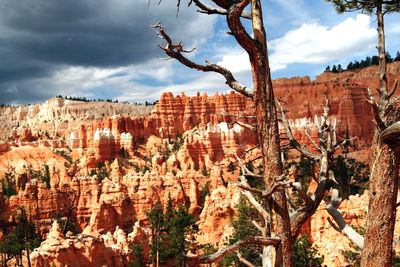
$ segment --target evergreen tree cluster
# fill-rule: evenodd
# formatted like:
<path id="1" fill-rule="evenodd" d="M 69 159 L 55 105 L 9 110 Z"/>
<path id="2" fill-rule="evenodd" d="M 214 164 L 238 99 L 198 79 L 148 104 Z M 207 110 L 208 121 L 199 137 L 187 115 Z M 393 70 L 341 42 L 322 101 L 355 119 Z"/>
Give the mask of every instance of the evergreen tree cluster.
<path id="1" fill-rule="evenodd" d="M 33 166 L 28 166 L 26 176 L 27 174 L 27 178 L 26 181 L 21 181 L 24 179 L 19 179 L 19 181 L 18 185 L 19 189 L 25 189 L 25 185 L 27 181 L 33 179 L 37 179 L 45 183 L 48 189 L 49 188 L 51 187 L 50 182 L 51 177 L 50 174 L 49 166 L 45 164 L 43 167 L 43 169 L 35 170 L 31 167 Z"/>
<path id="2" fill-rule="evenodd" d="M 96 168 L 91 170 L 89 175 L 92 176 L 97 176 L 99 183 L 106 178 L 109 178 L 111 173 L 111 170 L 106 166 L 105 162 L 97 162 L 96 164 Z"/>
<path id="3" fill-rule="evenodd" d="M 232 245 L 238 241 L 247 238 L 245 237 L 257 236 L 259 232 L 252 222 L 252 220 L 260 221 L 260 216 L 253 206 L 251 206 L 245 198 L 241 197 L 237 206 L 237 217 L 232 221 L 232 225 L 235 229 L 234 233 L 230 238 L 227 245 Z M 262 252 L 262 248 L 257 245 L 250 245 L 243 247 L 239 250 L 243 257 L 248 260 L 253 264 L 257 266 L 261 266 L 261 259 L 260 255 Z M 233 265 L 242 266 L 238 258 L 234 253 L 225 257 L 222 262 L 222 266 L 231 266 Z"/>
<path id="4" fill-rule="evenodd" d="M 135 102 L 131 103 L 128 101 L 119 102 L 118 100 L 106 99 L 100 99 L 102 98 L 94 99 L 89 99 L 85 97 L 66 96 L 58 95 L 55 97 L 58 98 L 75 101 L 86 102 L 99 102 L 118 103 L 127 104 L 142 105 L 146 106 L 155 105 L 158 103 L 158 100 L 152 102 L 148 101 L 143 102 Z M 1 104 L 0 107 L 7 107 L 11 105 L 9 105 Z"/>
<path id="5" fill-rule="evenodd" d="M 3 262 L 1 262 L 2 266 L 11 266 L 7 263 L 12 259 L 16 259 L 16 266 L 21 266 L 18 264 L 22 264 L 22 258 L 24 250 L 28 261 L 28 266 L 30 266 L 30 251 L 39 246 L 41 241 L 40 237 L 32 220 L 23 207 L 19 207 L 19 209 L 15 215 L 15 228 L 11 231 L 6 231 L 4 238 L 0 242 L 0 252 L 2 255 L 1 260 L 2 258 Z"/>
<path id="6" fill-rule="evenodd" d="M 118 100 L 106 99 L 99 99 L 101 98 L 95 99 L 89 99 L 85 97 L 82 97 L 66 96 L 59 95 L 55 97 L 58 98 L 60 98 L 68 100 L 84 102 L 105 102 L 114 103 L 118 103 Z"/>
<path id="7" fill-rule="evenodd" d="M 3 195 L 9 197 L 17 194 L 16 187 L 15 178 L 13 172 L 9 171 L 7 172 L 6 172 L 2 180 L 1 181 L 1 186 Z"/>
<path id="8" fill-rule="evenodd" d="M 247 237 L 259 235 L 259 231 L 252 222 L 254 220 L 261 223 L 262 219 L 254 207 L 251 206 L 247 199 L 241 197 L 237 206 L 237 217 L 233 220 L 232 225 L 234 227 L 235 231 L 227 243 L 231 245 Z M 302 236 L 294 242 L 293 247 L 295 267 L 307 267 L 322 266 L 323 258 L 318 253 L 316 248 L 312 246 L 311 242 L 308 240 L 307 236 Z M 239 250 L 242 256 L 256 266 L 261 266 L 262 264 L 260 255 L 262 254 L 262 247 L 255 245 L 250 245 L 243 247 Z M 234 254 L 230 254 L 223 259 L 221 263 L 222 266 L 237 266 L 242 267 L 247 266 L 240 262 L 238 257 Z"/>
<path id="9" fill-rule="evenodd" d="M 367 56 L 366 58 L 360 61 L 356 60 L 352 62 L 348 63 L 347 67 L 345 70 L 341 65 L 341 64 L 330 66 L 328 65 L 325 70 L 327 72 L 338 73 L 342 72 L 346 70 L 353 70 L 362 69 L 370 66 L 377 65 L 379 64 L 379 60 L 378 56 Z M 386 54 L 386 59 L 387 63 L 391 63 L 393 62 L 400 61 L 400 52 L 398 51 L 395 58 L 392 57 L 388 51 Z"/>
<path id="10" fill-rule="evenodd" d="M 51 177 L 49 167 L 49 166 L 44 164 L 43 169 L 35 170 L 29 165 L 24 173 L 18 175 L 16 180 L 16 175 L 14 169 L 8 170 L 0 180 L 1 187 L 1 191 L 5 196 L 9 197 L 17 194 L 18 190 L 25 190 L 26 183 L 33 179 L 40 180 L 46 184 L 47 188 L 51 188 L 50 181 Z"/>
<path id="11" fill-rule="evenodd" d="M 159 200 L 147 214 L 151 230 L 151 255 L 150 255 L 153 266 L 157 266 L 165 264 L 173 264 L 173 266 L 185 266 L 185 255 L 189 248 L 190 243 L 186 240 L 192 231 L 192 227 L 195 222 L 193 215 L 189 214 L 187 208 L 184 206 L 178 206 L 175 210 L 171 198 L 169 198 L 165 212 Z"/>

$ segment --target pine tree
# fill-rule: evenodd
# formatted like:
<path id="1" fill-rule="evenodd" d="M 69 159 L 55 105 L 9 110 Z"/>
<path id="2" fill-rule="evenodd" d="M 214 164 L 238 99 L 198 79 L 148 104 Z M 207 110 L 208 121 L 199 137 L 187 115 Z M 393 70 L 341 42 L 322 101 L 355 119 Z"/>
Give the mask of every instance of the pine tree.
<path id="1" fill-rule="evenodd" d="M 367 66 L 371 66 L 372 65 L 372 61 L 370 56 L 367 56 L 365 60 Z"/>
<path id="2" fill-rule="evenodd" d="M 0 242 L 0 253 L 8 255 L 7 259 L 15 258 L 19 260 L 22 256 L 23 251 L 26 251 L 27 263 L 29 267 L 31 266 L 30 259 L 30 251 L 39 246 L 41 241 L 36 229 L 35 225 L 32 220 L 28 215 L 23 207 L 19 207 L 16 216 L 16 224 L 15 231 L 7 234 L 2 242 Z"/>
<path id="3" fill-rule="evenodd" d="M 394 62 L 393 61 L 393 59 L 389 52 L 387 51 L 385 55 L 386 61 L 388 63 Z"/>
<path id="4" fill-rule="evenodd" d="M 1 182 L 2 190 L 3 194 L 8 197 L 17 194 L 15 180 L 14 176 L 12 172 L 6 172 Z"/>
<path id="5" fill-rule="evenodd" d="M 295 261 L 295 266 L 298 267 L 313 267 L 322 266 L 323 261 L 323 257 L 320 257 L 316 248 L 312 247 L 312 243 L 311 243 L 306 235 L 302 235 L 299 239 L 295 241 L 293 248 Z"/>
<path id="6" fill-rule="evenodd" d="M 260 224 L 263 220 L 257 211 L 248 203 L 247 199 L 241 197 L 237 206 L 236 205 L 237 214 L 236 218 L 233 220 L 232 225 L 234 228 L 234 233 L 231 237 L 228 242 L 231 245 L 239 240 L 258 235 L 258 230 L 255 226 L 252 221 L 256 221 Z M 317 254 L 317 250 L 312 247 L 307 237 L 303 236 L 295 241 L 293 246 L 294 266 L 303 267 L 307 267 L 322 266 L 323 259 Z M 239 250 L 240 255 L 256 266 L 261 266 L 261 259 L 260 255 L 262 251 L 260 247 L 256 245 L 247 245 Z M 232 254 L 225 257 L 222 262 L 222 266 L 237 266 L 241 267 L 247 266 L 242 263 L 236 255 Z"/>
<path id="7" fill-rule="evenodd" d="M 147 216 L 149 220 L 151 231 L 151 249 L 150 256 L 154 267 L 155 266 L 159 266 L 160 260 L 160 254 L 162 243 L 162 238 L 164 223 L 165 223 L 164 216 L 163 208 L 160 201 L 157 201 L 155 205 L 147 215 Z"/>
<path id="8" fill-rule="evenodd" d="M 369 66 L 371 66 L 365 61 L 367 60 L 361 60 L 360 64 L 360 68 L 365 68 Z"/>
<path id="9" fill-rule="evenodd" d="M 185 240 L 190 232 L 191 227 L 195 222 L 193 215 L 189 214 L 185 206 L 179 206 L 173 213 L 173 217 L 167 217 L 166 224 L 168 231 L 166 236 L 167 238 L 166 243 L 168 244 L 167 248 L 165 252 L 167 257 L 177 266 L 185 266 L 185 255 L 189 248 L 189 242 Z"/>
<path id="10" fill-rule="evenodd" d="M 189 214 L 185 206 L 180 206 L 176 209 L 174 209 L 171 197 L 169 196 L 166 209 L 164 211 L 160 201 L 159 200 L 147 215 L 150 223 L 152 240 L 151 243 L 151 258 L 154 266 L 159 266 L 160 263 L 165 264 L 169 263 L 175 266 L 185 266 L 185 255 L 188 250 L 189 242 L 186 240 L 191 231 L 191 228 L 195 222 L 193 215 Z"/>
<path id="11" fill-rule="evenodd" d="M 396 56 L 394 60 L 395 61 L 400 61 L 400 52 L 398 51 L 397 50 Z"/>
<path id="12" fill-rule="evenodd" d="M 379 65 L 379 57 L 377 56 L 373 56 L 371 59 L 371 65 Z"/>
<path id="13" fill-rule="evenodd" d="M 350 62 L 347 67 L 346 69 L 349 70 L 353 70 L 354 68 L 354 66 L 352 62 Z"/>
<path id="14" fill-rule="evenodd" d="M 50 180 L 51 179 L 49 167 L 48 165 L 44 165 L 44 168 L 43 173 L 41 179 L 46 185 L 48 189 L 49 188 L 51 187 Z"/>
<path id="15" fill-rule="evenodd" d="M 258 236 L 258 230 L 251 221 L 253 220 L 260 221 L 261 217 L 257 212 L 248 202 L 245 198 L 241 197 L 237 206 L 236 205 L 237 213 L 237 217 L 233 220 L 232 225 L 235 231 L 229 240 L 229 245 L 231 245 L 238 241 L 243 239 L 247 237 Z M 260 247 L 256 245 L 249 245 L 242 248 L 238 251 L 254 265 L 261 265 L 261 259 L 259 255 L 263 252 Z M 236 264 L 240 264 L 239 260 L 235 255 L 231 255 L 226 258 L 224 263 L 226 266 L 230 266 L 235 263 Z"/>

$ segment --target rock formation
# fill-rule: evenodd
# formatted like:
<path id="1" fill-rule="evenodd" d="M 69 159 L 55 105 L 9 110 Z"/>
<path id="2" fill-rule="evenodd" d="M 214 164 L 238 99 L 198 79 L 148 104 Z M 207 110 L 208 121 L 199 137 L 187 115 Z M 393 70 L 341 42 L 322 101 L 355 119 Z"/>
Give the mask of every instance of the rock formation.
<path id="1" fill-rule="evenodd" d="M 74 266 L 127 266 L 129 262 L 135 260 L 132 254 L 131 245 L 143 243 L 143 240 L 148 240 L 148 233 L 136 223 L 132 232 L 128 236 L 122 229 L 116 227 L 114 233 L 108 232 L 102 235 L 97 232 L 92 230 L 88 227 L 82 234 L 74 235 L 70 233 L 64 238 L 57 222 L 55 221 L 46 238 L 36 250 L 31 254 L 32 266 Z M 144 244 L 145 251 L 148 256 L 148 245 Z M 144 257 L 145 262 L 148 257 Z"/>
<path id="2" fill-rule="evenodd" d="M 239 198 L 239 193 L 235 186 L 239 170 L 228 171 L 229 163 L 235 161 L 234 155 L 241 155 L 257 143 L 255 133 L 233 122 L 240 116 L 243 123 L 252 124 L 254 112 L 252 101 L 236 93 L 188 96 L 164 93 L 155 107 L 142 107 L 118 103 L 72 101 L 58 98 L 50 99 L 46 103 L 37 105 L 0 108 L 0 123 L 5 126 L 0 130 L 0 177 L 11 170 L 17 182 L 24 177 L 26 184 L 17 190 L 17 194 L 8 198 L 0 194 L 0 225 L 6 225 L 13 220 L 12 211 L 22 204 L 33 218 L 42 233 L 48 233 L 45 241 L 32 255 L 33 266 L 45 266 L 70 264 L 75 266 L 102 265 L 124 266 L 132 260 L 131 245 L 140 243 L 147 255 L 149 250 L 146 214 L 159 199 L 164 206 L 170 196 L 175 204 L 187 204 L 190 212 L 195 215 L 199 229 L 198 242 L 221 246 L 232 231 L 229 225 Z M 339 138 L 356 136 L 352 149 L 366 155 L 373 133 L 372 115 L 371 110 L 364 100 L 367 95 L 366 86 L 376 87 L 374 66 L 361 70 L 336 74 L 328 73 L 320 74 L 314 82 L 307 77 L 274 80 L 276 94 L 285 107 L 294 134 L 302 144 L 311 145 L 304 129 L 309 129 L 311 138 L 316 138 L 317 134 L 313 127 L 320 118 L 327 97 L 331 122 L 337 125 Z M 344 260 L 339 249 L 348 249 L 345 240 L 335 247 L 326 241 L 342 237 L 327 224 L 327 215 L 322 204 L 320 209 L 310 222 L 307 232 L 329 264 L 342 264 Z M 366 195 L 352 197 L 341 206 L 347 221 L 356 226 L 362 226 L 366 203 Z M 65 219 L 71 210 L 79 234 L 62 235 L 58 225 L 53 223 L 56 214 Z M 51 177 L 50 188 L 37 177 L 28 177 L 28 169 L 39 170 L 48 165 Z M 400 75 L 400 63 L 392 63 L 390 67 L 390 82 Z M 200 191 L 208 183 L 210 193 L 201 204 Z M 255 149 L 247 158 L 252 159 L 258 155 Z M 122 229 L 134 230 L 127 236 Z"/>

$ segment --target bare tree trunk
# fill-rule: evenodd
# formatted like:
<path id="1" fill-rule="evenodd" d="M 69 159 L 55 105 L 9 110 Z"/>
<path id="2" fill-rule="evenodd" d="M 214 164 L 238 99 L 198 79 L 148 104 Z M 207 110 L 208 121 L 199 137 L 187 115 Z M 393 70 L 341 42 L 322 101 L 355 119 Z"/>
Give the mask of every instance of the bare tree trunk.
<path id="1" fill-rule="evenodd" d="M 369 210 L 367 216 L 366 230 L 364 247 L 361 256 L 361 266 L 392 266 L 392 255 L 393 257 L 392 247 L 396 213 L 396 207 L 399 167 L 399 158 L 393 150 L 388 145 L 384 144 L 382 146 L 378 146 L 375 153 L 375 159 L 372 166 L 369 194 Z"/>
<path id="2" fill-rule="evenodd" d="M 382 121 L 377 121 L 377 131 L 375 135 L 375 141 L 376 145 L 373 163 L 371 167 L 371 175 L 369 193 L 369 211 L 367 215 L 365 242 L 361 257 L 361 266 L 392 266 L 392 244 L 396 213 L 396 205 L 398 185 L 399 165 L 399 158 L 396 144 L 390 146 L 382 142 L 380 135 L 387 125 L 381 123 Z M 375 110 L 375 117 L 380 117 L 385 124 L 387 105 L 390 97 L 387 91 L 387 84 L 385 43 L 384 24 L 382 8 L 382 2 L 378 1 L 376 13 L 377 17 L 379 40 L 378 48 L 379 54 L 379 94 L 380 98 L 379 103 L 379 108 Z"/>
<path id="3" fill-rule="evenodd" d="M 266 33 L 263 24 L 261 4 L 260 0 L 252 0 L 252 21 L 254 38 L 262 47 L 258 52 L 262 54 L 252 57 L 250 54 L 250 59 L 252 67 L 254 91 L 254 98 L 256 110 L 258 139 L 261 149 L 264 172 L 264 181 L 267 187 L 272 187 L 275 181 L 275 178 L 283 174 L 283 167 L 281 159 L 281 154 L 278 121 L 272 82 L 270 72 Z M 281 238 L 281 244 L 278 248 L 275 266 L 293 266 L 291 233 L 290 220 L 286 202 L 286 195 L 284 189 L 273 195 L 274 205 L 273 209 L 277 212 L 276 223 L 273 227 L 274 232 Z"/>
<path id="4" fill-rule="evenodd" d="M 31 267 L 30 255 L 29 248 L 26 248 L 27 258 L 28 267 Z"/>

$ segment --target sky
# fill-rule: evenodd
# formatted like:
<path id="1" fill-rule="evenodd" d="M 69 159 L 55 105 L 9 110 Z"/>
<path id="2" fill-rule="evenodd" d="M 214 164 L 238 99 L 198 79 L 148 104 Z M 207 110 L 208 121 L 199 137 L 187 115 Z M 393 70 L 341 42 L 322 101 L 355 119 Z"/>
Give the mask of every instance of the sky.
<path id="1" fill-rule="evenodd" d="M 136 102 L 157 100 L 162 92 L 169 91 L 178 94 L 182 92 L 193 96 L 196 92 L 223 93 L 229 90 L 222 77 L 213 73 L 202 73 L 189 69 L 166 57 L 156 45 L 164 43 L 150 26 L 160 21 L 173 39 L 182 42 L 187 49 L 196 48 L 188 57 L 199 63 L 212 62 L 230 68 L 239 82 L 251 87 L 251 75 L 248 57 L 227 32 L 226 22 L 222 16 L 199 14 L 194 6 L 186 7 L 184 1 L 177 15 L 176 0 L 164 0 L 157 6 L 158 0 L 51 0 L 0 0 L 0 104 L 22 104 L 42 102 L 57 95 Z M 263 0 L 265 26 L 267 31 L 272 78 L 299 76 L 309 76 L 313 78 L 324 70 L 327 65 L 340 64 L 345 67 L 350 61 L 363 59 L 367 56 L 376 54 L 377 31 L 375 18 L 357 12 L 337 14 L 332 5 L 322 0 Z M 400 47 L 400 14 L 390 14 L 385 17 L 387 49 L 394 57 Z"/>

